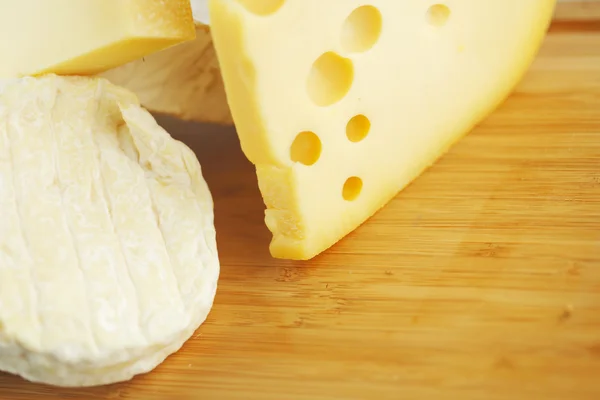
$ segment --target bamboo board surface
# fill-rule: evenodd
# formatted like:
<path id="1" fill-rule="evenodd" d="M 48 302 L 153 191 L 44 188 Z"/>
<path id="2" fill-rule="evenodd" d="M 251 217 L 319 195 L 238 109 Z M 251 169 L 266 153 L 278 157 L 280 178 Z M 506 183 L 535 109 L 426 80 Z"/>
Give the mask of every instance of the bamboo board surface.
<path id="1" fill-rule="evenodd" d="M 263 222 L 263 206 L 252 167 L 245 159 L 232 128 L 196 125 L 162 117 L 163 125 L 197 152 L 215 199 L 217 236 L 222 265 L 221 279 L 214 307 L 207 321 L 187 344 L 154 371 L 125 383 L 89 389 L 62 389 L 28 383 L 16 377 L 0 373 L 0 400 L 85 399 L 161 400 L 165 399 L 250 400 L 459 399 L 600 400 L 600 29 L 596 23 L 559 22 L 552 27 L 541 52 L 527 76 L 505 104 L 374 217 L 326 253 L 309 262 L 290 262 L 271 259 L 267 249 L 270 236 Z"/>

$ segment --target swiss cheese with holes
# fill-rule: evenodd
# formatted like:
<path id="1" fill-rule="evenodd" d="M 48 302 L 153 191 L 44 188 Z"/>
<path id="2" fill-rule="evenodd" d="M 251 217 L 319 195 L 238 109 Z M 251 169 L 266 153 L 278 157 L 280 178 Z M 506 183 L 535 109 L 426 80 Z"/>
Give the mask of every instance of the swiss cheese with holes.
<path id="1" fill-rule="evenodd" d="M 135 96 L 103 79 L 47 75 L 41 78 L 25 78 L 6 83 L 0 91 L 0 369 L 34 381 L 64 386 L 89 386 L 121 381 L 151 370 L 182 345 L 206 318 L 212 306 L 219 274 L 212 199 L 197 159 L 189 148 L 169 136 L 139 104 Z"/>
<path id="2" fill-rule="evenodd" d="M 95 74 L 140 58 L 152 53 L 195 38 L 195 29 L 190 0 L 21 0 L 0 0 L 0 52 L 3 56 L 0 65 L 0 78 L 25 76 L 52 72 L 59 74 Z"/>
<path id="3" fill-rule="evenodd" d="M 371 216 L 414 179 L 501 102 L 524 74 L 538 50 L 552 15 L 555 0 L 376 0 L 367 1 L 353 0 L 209 0 L 211 30 L 220 65 L 230 108 L 245 154 L 256 166 L 260 189 L 266 206 L 266 224 L 273 234 L 270 253 L 279 258 L 309 259 L 331 246 Z"/>

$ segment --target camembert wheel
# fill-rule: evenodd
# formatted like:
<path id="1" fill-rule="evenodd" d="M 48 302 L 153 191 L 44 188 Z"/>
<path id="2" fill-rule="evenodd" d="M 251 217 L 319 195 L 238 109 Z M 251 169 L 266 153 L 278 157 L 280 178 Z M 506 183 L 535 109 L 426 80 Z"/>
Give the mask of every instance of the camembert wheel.
<path id="1" fill-rule="evenodd" d="M 35 381 L 64 386 L 89 386 L 121 381 L 151 370 L 182 345 L 206 318 L 212 306 L 219 274 L 211 194 L 203 178 L 200 165 L 192 151 L 182 143 L 171 138 L 139 104 L 135 95 L 100 78 L 64 77 L 50 75 L 39 78 L 25 78 L 5 83 L 0 91 L 0 369 Z"/>

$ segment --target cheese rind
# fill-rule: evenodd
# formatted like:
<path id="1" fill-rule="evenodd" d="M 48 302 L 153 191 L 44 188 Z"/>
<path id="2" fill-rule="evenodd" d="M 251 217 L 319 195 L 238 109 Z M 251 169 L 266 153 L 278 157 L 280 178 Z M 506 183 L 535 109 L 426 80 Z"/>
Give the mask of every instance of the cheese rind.
<path id="1" fill-rule="evenodd" d="M 191 0 L 192 13 L 194 18 L 194 21 L 198 24 L 208 25 L 209 21 L 208 0 Z"/>
<path id="2" fill-rule="evenodd" d="M 206 318 L 212 306 L 220 273 L 213 218 L 213 202 L 197 159 L 189 148 L 169 136 L 140 105 L 133 94 L 100 78 L 46 76 L 38 78 L 22 78 L 6 84 L 0 95 L 0 270 L 0 370 L 18 374 L 32 381 L 64 386 L 91 386 L 126 380 L 134 375 L 150 371 L 183 344 Z"/>
<path id="3" fill-rule="evenodd" d="M 196 29 L 196 38 L 192 41 L 178 45 L 104 72 L 100 75 L 108 79 L 115 84 L 132 91 L 137 95 L 144 107 L 153 112 L 171 115 L 180 119 L 225 124 L 231 124 L 231 118 L 213 45 L 208 27 L 199 25 Z"/>
<path id="4" fill-rule="evenodd" d="M 279 258 L 310 259 L 331 246 L 374 214 L 503 101 L 528 68 L 541 43 L 552 15 L 555 0 L 451 0 L 441 3 L 419 0 L 374 0 L 366 4 L 358 0 L 294 0 L 265 2 L 275 5 L 270 12 L 253 13 L 248 0 L 209 0 L 211 30 L 233 119 L 245 154 L 256 167 L 260 190 L 266 205 L 266 224 L 273 234 L 270 250 L 272 255 Z"/>
<path id="5" fill-rule="evenodd" d="M 189 0 L 158 1 L 154 0 L 90 0 L 82 1 L 60 0 L 1 0 L 0 7 L 0 52 L 4 56 L 0 68 L 0 77 L 15 77 L 53 73 L 68 75 L 86 75 L 95 74 L 140 58 L 146 55 L 195 38 L 195 29 Z"/>
<path id="6" fill-rule="evenodd" d="M 231 125 L 231 118 L 224 91 L 221 77 L 208 26 L 208 0 L 191 0 L 192 13 L 196 27 L 196 38 L 191 41 L 157 52 L 104 72 L 100 75 L 116 84 L 132 91 L 138 96 L 143 106 L 152 112 L 170 115 L 186 120 Z"/>

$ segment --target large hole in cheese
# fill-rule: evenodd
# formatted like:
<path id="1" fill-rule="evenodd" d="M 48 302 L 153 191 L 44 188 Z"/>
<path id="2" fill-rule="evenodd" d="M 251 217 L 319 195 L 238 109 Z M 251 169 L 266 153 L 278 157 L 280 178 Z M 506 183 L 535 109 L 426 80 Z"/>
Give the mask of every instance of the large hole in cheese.
<path id="1" fill-rule="evenodd" d="M 285 2 L 285 0 L 237 0 L 240 4 L 250 12 L 259 15 L 264 16 L 275 13 Z"/>
<path id="2" fill-rule="evenodd" d="M 341 40 L 342 47 L 345 52 L 363 52 L 369 50 L 378 40 L 381 32 L 382 22 L 381 14 L 377 8 L 368 5 L 362 6 L 356 9 L 348 16 L 343 24 Z"/>
<path id="3" fill-rule="evenodd" d="M 352 201 L 356 199 L 360 194 L 363 186 L 363 182 L 361 178 L 355 176 L 347 179 L 344 184 L 343 188 L 342 193 L 343 198 L 348 201 Z"/>
<path id="4" fill-rule="evenodd" d="M 430 7 L 427 12 L 426 16 L 428 21 L 431 25 L 439 27 L 445 25 L 449 19 L 451 12 L 447 5 L 441 4 L 435 4 Z"/>
<path id="5" fill-rule="evenodd" d="M 346 134 L 348 139 L 352 142 L 358 142 L 363 140 L 368 134 L 370 130 L 371 125 L 370 121 L 365 115 L 359 114 L 350 119 L 346 127 Z"/>
<path id="6" fill-rule="evenodd" d="M 313 64 L 309 73 L 307 81 L 307 91 L 310 98 L 317 106 L 327 106 L 335 103 L 341 100 L 348 92 L 352 84 L 354 77 L 354 69 L 352 61 L 333 52 L 326 52 L 319 57 Z"/>
<path id="7" fill-rule="evenodd" d="M 319 138 L 315 133 L 309 131 L 305 131 L 298 134 L 292 144 L 290 150 L 290 156 L 292 161 L 301 163 L 310 166 L 317 162 L 321 153 L 321 142 Z"/>

